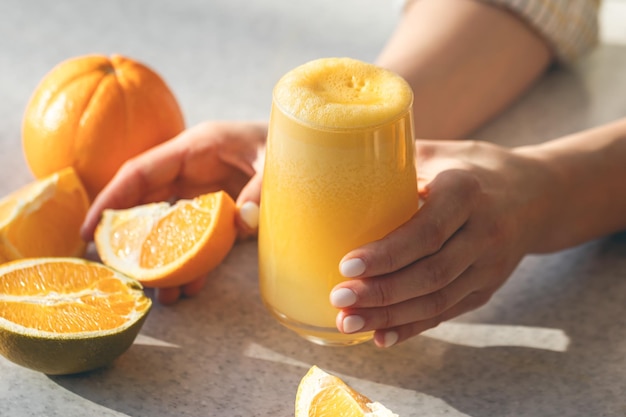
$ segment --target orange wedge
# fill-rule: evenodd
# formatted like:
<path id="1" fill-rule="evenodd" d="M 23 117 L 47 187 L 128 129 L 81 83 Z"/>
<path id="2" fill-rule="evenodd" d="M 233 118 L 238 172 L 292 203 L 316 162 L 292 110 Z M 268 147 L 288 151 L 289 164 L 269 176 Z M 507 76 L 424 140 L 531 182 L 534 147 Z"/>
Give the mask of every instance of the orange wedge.
<path id="1" fill-rule="evenodd" d="M 332 416 L 353 417 L 399 417 L 380 403 L 373 401 L 350 387 L 338 377 L 328 373 L 316 366 L 312 366 L 302 379 L 298 387 L 295 405 L 295 417 L 328 417 Z"/>
<path id="2" fill-rule="evenodd" d="M 9 262 L 0 266 L 0 353 L 17 364 L 48 374 L 68 374 L 82 372 L 98 368 L 108 364 L 128 349 L 137 335 L 151 307 L 151 300 L 145 296 L 139 283 L 102 264 L 75 258 L 57 258 L 28 259 Z"/>
<path id="3" fill-rule="evenodd" d="M 95 241 L 98 254 L 104 263 L 139 281 L 145 286 L 159 288 L 179 286 L 190 282 L 205 275 L 223 261 L 235 242 L 236 234 L 235 218 L 236 208 L 235 203 L 227 193 L 220 191 L 203 195 L 189 200 L 180 200 L 172 205 L 165 203 L 152 203 L 122 210 L 105 210 L 95 232 Z"/>
<path id="4" fill-rule="evenodd" d="M 30 257 L 71 256 L 83 256 L 87 244 L 81 239 L 79 229 L 89 207 L 89 201 L 85 190 L 73 168 L 66 168 L 40 180 L 30 183 L 6 196 L 0 200 L 0 262 Z"/>

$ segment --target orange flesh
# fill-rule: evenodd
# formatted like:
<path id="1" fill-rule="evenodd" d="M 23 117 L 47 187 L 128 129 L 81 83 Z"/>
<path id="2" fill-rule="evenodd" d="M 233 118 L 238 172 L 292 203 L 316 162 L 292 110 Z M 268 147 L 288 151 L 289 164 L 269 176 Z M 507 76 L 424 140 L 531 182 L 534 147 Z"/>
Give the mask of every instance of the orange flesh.
<path id="1" fill-rule="evenodd" d="M 309 411 L 309 416 L 314 417 L 331 417 L 335 416 L 348 417 L 363 417 L 364 411 L 368 409 L 367 404 L 371 401 L 359 393 L 347 386 L 337 385 L 333 385 L 323 390 L 316 395 L 311 403 L 311 407 Z"/>
<path id="2" fill-rule="evenodd" d="M 205 275 L 219 264 L 226 256 L 234 244 L 237 232 L 234 219 L 236 211 L 235 202 L 223 190 L 198 196 L 192 200 L 179 200 L 171 206 L 168 202 L 153 203 L 122 210 L 106 210 L 95 232 L 95 243 L 102 262 L 150 287 L 160 288 L 178 286 L 188 283 L 194 279 Z"/>
<path id="3" fill-rule="evenodd" d="M 127 285 L 114 277 L 112 272 L 104 268 L 95 268 L 78 264 L 51 263 L 35 265 L 5 274 L 0 282 L 0 317 L 25 327 L 55 333 L 72 333 L 113 329 L 122 326 L 128 321 L 128 317 L 136 308 L 136 299 L 130 291 Z"/>
<path id="4" fill-rule="evenodd" d="M 192 249 L 205 234 L 211 223 L 212 217 L 210 209 L 204 210 L 199 210 L 191 203 L 187 203 L 163 218 L 159 222 L 147 237 L 142 246 L 140 264 L 141 268 L 158 268 L 169 264 L 182 257 Z M 176 239 L 162 239 L 176 235 Z"/>
<path id="5" fill-rule="evenodd" d="M 0 221 L 5 222 L 0 228 L 0 234 L 8 251 L 7 260 L 13 259 L 58 256 L 80 256 L 84 253 L 85 245 L 80 236 L 79 230 L 89 204 L 84 188 L 73 169 L 67 168 L 48 177 L 28 184 L 6 196 L 0 202 Z"/>

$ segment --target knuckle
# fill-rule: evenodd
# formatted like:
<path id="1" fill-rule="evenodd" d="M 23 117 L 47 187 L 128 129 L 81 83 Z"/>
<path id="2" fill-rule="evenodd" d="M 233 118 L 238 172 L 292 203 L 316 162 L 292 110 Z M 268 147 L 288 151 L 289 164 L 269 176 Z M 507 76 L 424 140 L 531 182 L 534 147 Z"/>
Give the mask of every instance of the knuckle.
<path id="1" fill-rule="evenodd" d="M 399 338 L 398 342 L 405 340 L 418 335 L 428 330 L 436 327 L 440 325 L 442 321 L 441 317 L 434 317 L 425 320 L 412 322 L 404 326 L 398 327 L 397 330 L 399 334 Z"/>
<path id="2" fill-rule="evenodd" d="M 388 306 L 390 298 L 388 294 L 389 294 L 389 286 L 388 281 L 383 278 L 377 278 L 375 279 L 370 279 L 369 282 L 371 286 L 370 292 L 370 296 L 375 306 Z"/>
<path id="3" fill-rule="evenodd" d="M 446 266 L 440 262 L 434 262 L 434 258 L 426 259 L 422 266 L 424 270 L 420 277 L 421 285 L 423 286 L 423 290 L 427 292 L 433 292 L 439 290 L 448 284 L 449 280 Z"/>
<path id="4" fill-rule="evenodd" d="M 422 246 L 428 254 L 432 254 L 438 252 L 443 246 L 446 240 L 445 228 L 442 221 L 439 219 L 434 219 L 434 220 L 424 225 L 425 230 L 423 236 L 424 236 Z"/>
<path id="5" fill-rule="evenodd" d="M 395 271 L 400 268 L 398 253 L 400 253 L 400 248 L 397 248 L 393 241 L 390 237 L 386 236 L 379 241 L 380 245 L 376 252 L 371 253 L 370 258 L 375 259 L 375 263 L 379 266 L 381 272 L 385 273 Z"/>
<path id="6" fill-rule="evenodd" d="M 436 317 L 440 315 L 448 309 L 448 297 L 445 291 L 441 290 L 435 292 L 428 295 L 428 299 L 425 305 L 425 315 L 429 318 Z"/>
<path id="7" fill-rule="evenodd" d="M 397 268 L 396 256 L 394 256 L 396 252 L 391 245 L 385 245 L 383 250 L 381 254 L 381 261 L 384 266 L 386 271 L 395 271 Z"/>
<path id="8" fill-rule="evenodd" d="M 490 225 L 486 231 L 487 235 L 487 239 L 495 246 L 499 246 L 507 244 L 509 240 L 509 232 L 510 228 L 509 221 L 503 217 L 493 219 Z"/>
<path id="9" fill-rule="evenodd" d="M 121 164 L 118 171 L 127 174 L 137 171 L 138 167 L 137 158 L 136 156 L 128 159 Z"/>
<path id="10" fill-rule="evenodd" d="M 396 325 L 397 325 L 396 317 L 392 314 L 392 309 L 390 308 L 383 308 L 380 315 L 380 324 L 381 324 L 380 328 L 390 328 Z"/>
<path id="11" fill-rule="evenodd" d="M 484 191 L 480 182 L 474 175 L 468 173 L 464 176 L 464 180 L 459 189 L 460 196 L 462 201 L 469 203 L 473 207 L 477 207 L 480 203 L 484 196 Z"/>
<path id="12" fill-rule="evenodd" d="M 477 291 L 473 293 L 472 292 L 471 298 L 472 296 L 472 301 L 470 307 L 472 309 L 476 309 L 483 306 L 488 303 L 488 302 L 491 298 L 493 293 L 488 291 Z"/>
<path id="13" fill-rule="evenodd" d="M 379 276 L 375 277 L 369 277 L 356 280 L 357 285 L 352 287 L 358 293 L 358 302 L 354 305 L 360 308 L 377 308 L 389 306 L 394 303 L 394 293 L 395 289 L 392 282 L 384 276 Z"/>

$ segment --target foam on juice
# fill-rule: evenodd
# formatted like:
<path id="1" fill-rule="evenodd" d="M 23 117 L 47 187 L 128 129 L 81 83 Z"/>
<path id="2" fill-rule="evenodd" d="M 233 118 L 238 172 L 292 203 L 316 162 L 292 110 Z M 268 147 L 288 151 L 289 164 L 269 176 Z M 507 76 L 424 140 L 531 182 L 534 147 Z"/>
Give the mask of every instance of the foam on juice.
<path id="1" fill-rule="evenodd" d="M 275 101 L 284 112 L 304 123 L 327 128 L 352 128 L 376 126 L 387 122 L 401 114 L 412 104 L 413 95 L 410 87 L 403 78 L 388 70 L 350 58 L 325 58 L 309 62 L 292 70 L 280 79 L 274 90 Z"/>

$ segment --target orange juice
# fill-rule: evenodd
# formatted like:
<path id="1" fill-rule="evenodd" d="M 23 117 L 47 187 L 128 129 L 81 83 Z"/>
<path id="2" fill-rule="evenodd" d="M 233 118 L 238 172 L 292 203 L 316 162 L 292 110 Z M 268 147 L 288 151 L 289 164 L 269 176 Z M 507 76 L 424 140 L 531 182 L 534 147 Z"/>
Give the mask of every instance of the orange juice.
<path id="1" fill-rule="evenodd" d="M 259 268 L 261 293 L 265 305 L 281 323 L 311 341 L 326 345 L 350 345 L 370 339 L 373 333 L 342 334 L 336 329 L 335 320 L 338 310 L 330 305 L 329 297 L 332 287 L 344 280 L 339 271 L 339 262 L 348 252 L 364 244 L 381 238 L 413 216 L 418 206 L 411 107 L 413 98 L 411 89 L 401 77 L 375 66 L 347 58 L 327 58 L 310 62 L 287 73 L 275 86 L 267 145 L 261 201 L 259 232 Z"/>

